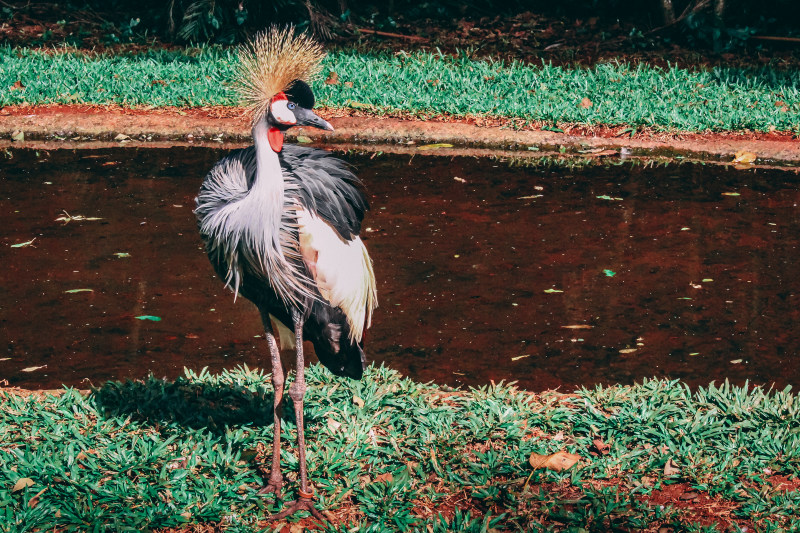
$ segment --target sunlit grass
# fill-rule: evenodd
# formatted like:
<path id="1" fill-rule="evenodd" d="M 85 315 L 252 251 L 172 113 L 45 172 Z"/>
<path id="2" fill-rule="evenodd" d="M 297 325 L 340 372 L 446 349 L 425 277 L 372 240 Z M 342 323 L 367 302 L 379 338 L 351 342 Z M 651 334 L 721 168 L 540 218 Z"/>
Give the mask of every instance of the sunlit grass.
<path id="1" fill-rule="evenodd" d="M 791 392 L 719 386 L 692 391 L 677 381 L 651 380 L 637 385 L 534 395 L 505 384 L 456 392 L 402 378 L 392 370 L 371 367 L 361 382 L 345 381 L 314 365 L 310 370 L 306 409 L 309 470 L 321 506 L 351 524 L 328 525 L 329 531 L 484 531 L 492 527 L 523 531 L 588 529 L 602 531 L 668 526 L 683 531 L 700 530 L 689 515 L 675 507 L 648 504 L 647 495 L 679 482 L 731 506 L 724 520 L 747 520 L 760 531 L 790 531 L 800 527 L 800 492 L 775 488 L 775 475 L 790 479 L 800 474 L 800 404 Z M 271 443 L 271 388 L 265 375 L 245 368 L 216 375 L 190 373 L 175 381 L 109 382 L 86 398 L 72 389 L 59 397 L 0 395 L 0 531 L 67 530 L 144 530 L 216 523 L 225 531 L 254 531 L 265 526 L 264 517 L 280 508 L 256 493 L 262 482 L 254 466 L 254 449 Z M 528 457 L 560 450 L 581 455 L 581 462 L 567 471 L 531 470 Z M 288 500 L 297 490 L 292 418 L 287 416 L 284 462 Z M 606 452 L 597 453 L 597 442 L 609 445 Z"/>
<path id="2" fill-rule="evenodd" d="M 666 131 L 800 131 L 800 71 L 750 70 L 715 68 L 710 70 L 664 69 L 643 64 L 601 64 L 588 69 L 471 60 L 466 54 L 455 57 L 427 53 L 368 55 L 352 52 L 333 52 L 326 58 L 322 77 L 313 84 L 321 105 L 337 108 L 354 107 L 379 114 L 402 113 L 425 116 L 436 115 L 495 117 L 553 127 L 570 124 L 625 126 Z M 126 106 L 185 106 L 236 105 L 230 88 L 236 60 L 231 50 L 213 48 L 184 52 L 157 51 L 145 54 L 115 56 L 51 53 L 6 47 L 0 49 L 0 105 L 63 103 L 118 104 Z M 338 84 L 326 84 L 324 80 L 331 71 L 338 75 Z"/>

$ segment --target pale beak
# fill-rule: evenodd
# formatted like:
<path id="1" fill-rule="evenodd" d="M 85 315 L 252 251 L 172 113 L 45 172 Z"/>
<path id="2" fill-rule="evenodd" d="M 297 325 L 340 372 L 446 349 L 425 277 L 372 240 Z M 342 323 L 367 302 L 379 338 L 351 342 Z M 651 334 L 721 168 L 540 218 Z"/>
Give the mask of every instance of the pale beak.
<path id="1" fill-rule="evenodd" d="M 317 115 L 308 109 L 299 106 L 294 109 L 294 114 L 297 121 L 296 126 L 310 126 L 329 131 L 334 131 L 333 126 L 328 122 Z"/>

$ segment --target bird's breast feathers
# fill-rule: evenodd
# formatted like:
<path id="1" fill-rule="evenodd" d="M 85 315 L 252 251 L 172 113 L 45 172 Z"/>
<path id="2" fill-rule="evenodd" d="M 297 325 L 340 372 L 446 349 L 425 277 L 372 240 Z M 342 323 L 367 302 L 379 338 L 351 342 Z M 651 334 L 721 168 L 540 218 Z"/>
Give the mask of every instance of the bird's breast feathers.
<path id="1" fill-rule="evenodd" d="M 364 331 L 370 324 L 372 311 L 377 305 L 376 285 L 371 261 L 364 245 L 360 238 L 356 236 L 349 240 L 342 238 L 331 226 L 308 210 L 297 207 L 297 219 L 300 250 L 304 261 L 322 297 L 332 306 L 341 308 L 347 317 L 352 339 L 360 342 Z"/>

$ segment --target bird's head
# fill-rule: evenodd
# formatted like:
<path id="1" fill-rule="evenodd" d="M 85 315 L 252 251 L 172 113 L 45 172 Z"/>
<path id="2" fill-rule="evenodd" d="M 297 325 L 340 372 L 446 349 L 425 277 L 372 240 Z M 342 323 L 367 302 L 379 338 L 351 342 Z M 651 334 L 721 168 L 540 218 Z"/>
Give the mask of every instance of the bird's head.
<path id="1" fill-rule="evenodd" d="M 331 131 L 335 130 L 330 123 L 323 119 L 312 111 L 315 101 L 314 95 L 309 85 L 301 80 L 295 80 L 286 92 L 280 92 L 272 97 L 265 119 L 270 133 L 270 144 L 274 151 L 280 151 L 284 131 L 294 126 L 310 126 Z"/>
<path id="2" fill-rule="evenodd" d="M 307 82 L 318 74 L 324 54 L 323 48 L 308 35 L 295 33 L 294 27 L 281 28 L 273 27 L 255 36 L 253 40 L 238 50 L 238 74 L 233 85 L 252 118 L 253 128 L 265 128 L 269 131 L 270 145 L 276 153 L 282 148 L 283 132 L 293 126 L 311 126 L 328 130 L 333 130 L 330 124 L 311 111 L 314 104 L 314 94 Z"/>

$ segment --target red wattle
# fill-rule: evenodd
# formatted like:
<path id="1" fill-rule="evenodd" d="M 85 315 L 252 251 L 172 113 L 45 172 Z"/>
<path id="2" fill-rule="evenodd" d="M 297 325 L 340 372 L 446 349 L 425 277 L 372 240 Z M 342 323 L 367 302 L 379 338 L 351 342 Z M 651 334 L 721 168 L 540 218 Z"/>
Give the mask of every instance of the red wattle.
<path id="1" fill-rule="evenodd" d="M 274 152 L 278 153 L 281 151 L 284 139 L 283 133 L 277 128 L 271 127 L 268 131 L 268 139 L 270 146 Z"/>

